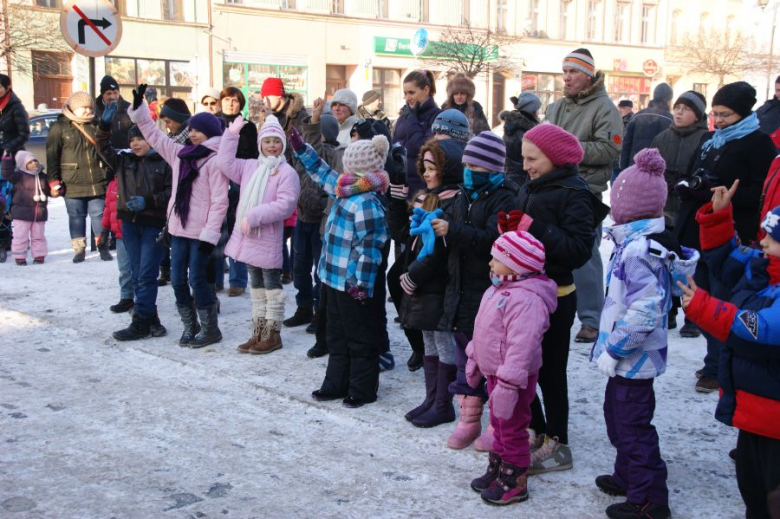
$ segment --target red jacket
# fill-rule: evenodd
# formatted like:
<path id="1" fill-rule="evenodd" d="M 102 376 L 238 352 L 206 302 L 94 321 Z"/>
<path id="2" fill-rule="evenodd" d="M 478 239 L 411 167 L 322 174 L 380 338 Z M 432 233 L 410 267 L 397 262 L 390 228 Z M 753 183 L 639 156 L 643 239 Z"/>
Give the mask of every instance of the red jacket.
<path id="1" fill-rule="evenodd" d="M 122 239 L 121 224 L 117 217 L 117 188 L 116 179 L 114 179 L 108 184 L 105 199 L 105 206 L 102 219 L 102 225 L 104 229 L 110 229 L 113 233 L 116 239 Z"/>
<path id="2" fill-rule="evenodd" d="M 780 155 L 773 160 L 770 166 L 762 189 L 760 214 L 759 221 L 763 221 L 764 216 L 771 210 L 780 205 Z M 762 240 L 766 234 L 764 230 L 759 227 L 757 237 L 757 241 Z"/>

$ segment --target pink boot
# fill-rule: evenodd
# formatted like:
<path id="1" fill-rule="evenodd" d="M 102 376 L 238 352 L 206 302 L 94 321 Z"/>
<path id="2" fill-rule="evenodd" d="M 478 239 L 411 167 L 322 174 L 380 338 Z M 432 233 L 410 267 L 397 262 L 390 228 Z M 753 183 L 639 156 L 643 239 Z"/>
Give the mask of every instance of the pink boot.
<path id="1" fill-rule="evenodd" d="M 458 399 L 460 406 L 460 418 L 455 429 L 448 439 L 447 446 L 453 449 L 463 449 L 469 445 L 480 435 L 481 429 L 481 418 L 483 406 L 483 401 L 479 397 L 471 396 L 458 395 Z"/>
<path id="2" fill-rule="evenodd" d="M 491 424 L 486 429 L 474 443 L 474 449 L 481 452 L 489 452 L 493 451 L 494 429 Z"/>

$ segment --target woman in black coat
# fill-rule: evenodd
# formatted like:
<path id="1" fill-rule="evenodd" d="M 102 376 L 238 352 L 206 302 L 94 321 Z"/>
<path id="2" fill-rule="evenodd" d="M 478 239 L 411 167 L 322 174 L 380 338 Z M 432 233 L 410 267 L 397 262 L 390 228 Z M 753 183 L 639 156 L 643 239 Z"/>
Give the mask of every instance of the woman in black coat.
<path id="1" fill-rule="evenodd" d="M 13 156 L 18 150 L 23 149 L 30 135 L 30 131 L 28 115 L 21 101 L 12 90 L 10 79 L 6 74 L 0 74 L 0 156 L 6 151 Z"/>
<path id="2" fill-rule="evenodd" d="M 521 186 L 527 182 L 528 176 L 523 167 L 522 142 L 523 137 L 526 132 L 539 124 L 538 112 L 541 107 L 541 100 L 534 94 L 530 92 L 523 92 L 517 97 L 510 97 L 516 110 L 500 112 L 499 117 L 504 123 L 503 139 L 506 147 L 506 174 L 509 179 Z"/>

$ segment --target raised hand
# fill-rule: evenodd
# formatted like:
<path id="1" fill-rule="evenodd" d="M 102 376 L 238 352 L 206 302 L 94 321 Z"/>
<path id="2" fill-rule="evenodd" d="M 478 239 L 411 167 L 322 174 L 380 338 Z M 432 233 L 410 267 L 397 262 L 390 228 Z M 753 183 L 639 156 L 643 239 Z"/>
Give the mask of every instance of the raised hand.
<path id="1" fill-rule="evenodd" d="M 313 101 L 313 106 L 311 122 L 316 124 L 320 120 L 326 104 L 325 100 L 321 98 L 318 98 Z"/>
<path id="2" fill-rule="evenodd" d="M 677 285 L 679 286 L 683 293 L 682 300 L 682 306 L 683 310 L 686 310 L 694 296 L 696 291 L 698 288 L 692 276 L 688 276 L 688 284 L 687 286 L 680 281 L 677 281 Z"/>
<path id="3" fill-rule="evenodd" d="M 140 84 L 137 88 L 132 91 L 133 95 L 133 110 L 138 109 L 143 103 L 145 93 L 147 88 L 147 84 Z"/>
<path id="4" fill-rule="evenodd" d="M 242 128 L 249 122 L 245 120 L 240 113 L 234 120 L 234 121 L 230 123 L 228 127 L 228 131 L 237 136 L 240 135 Z"/>
<path id="5" fill-rule="evenodd" d="M 305 150 L 305 143 L 301 135 L 294 126 L 291 128 L 291 132 L 289 140 L 291 146 L 295 152 L 301 152 Z"/>
<path id="6" fill-rule="evenodd" d="M 711 189 L 713 196 L 712 194 L 713 213 L 724 209 L 730 204 L 739 184 L 739 179 L 736 179 L 730 188 L 719 186 Z"/>

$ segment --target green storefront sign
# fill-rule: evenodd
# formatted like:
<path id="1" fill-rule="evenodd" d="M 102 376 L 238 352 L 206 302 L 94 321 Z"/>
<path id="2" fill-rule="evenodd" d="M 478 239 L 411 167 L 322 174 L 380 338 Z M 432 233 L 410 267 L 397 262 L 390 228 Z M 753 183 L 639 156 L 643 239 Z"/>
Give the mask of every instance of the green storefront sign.
<path id="1" fill-rule="evenodd" d="M 425 51 L 419 57 L 424 58 L 449 59 L 455 60 L 473 56 L 479 53 L 485 53 L 487 61 L 494 61 L 498 59 L 498 48 L 495 46 L 481 47 L 477 45 L 430 41 Z M 374 51 L 376 55 L 383 55 L 403 57 L 413 57 L 410 47 L 411 39 L 382 37 L 374 37 Z"/>

